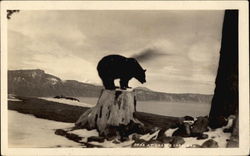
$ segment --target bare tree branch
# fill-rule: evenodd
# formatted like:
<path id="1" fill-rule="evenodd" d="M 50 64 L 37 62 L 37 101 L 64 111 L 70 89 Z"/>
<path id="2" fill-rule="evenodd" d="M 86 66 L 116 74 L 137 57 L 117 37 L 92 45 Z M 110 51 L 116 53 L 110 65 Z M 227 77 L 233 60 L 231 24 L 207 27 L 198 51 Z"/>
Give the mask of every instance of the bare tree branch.
<path id="1" fill-rule="evenodd" d="M 7 19 L 11 19 L 12 14 L 16 12 L 20 12 L 20 10 L 7 10 Z"/>

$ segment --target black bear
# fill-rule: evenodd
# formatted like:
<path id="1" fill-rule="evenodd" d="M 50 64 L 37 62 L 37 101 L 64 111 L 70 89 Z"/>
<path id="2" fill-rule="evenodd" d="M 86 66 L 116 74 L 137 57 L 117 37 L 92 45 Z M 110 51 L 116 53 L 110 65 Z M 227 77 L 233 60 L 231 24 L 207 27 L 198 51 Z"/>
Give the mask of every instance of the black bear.
<path id="1" fill-rule="evenodd" d="M 127 58 L 123 56 L 119 55 L 109 55 L 104 57 L 99 61 L 97 68 L 98 72 L 98 73 L 102 81 L 105 88 L 106 89 L 113 90 L 116 88 L 114 82 L 115 79 L 120 79 L 120 88 L 125 90 L 129 88 L 128 83 L 130 79 L 135 78 L 142 83 L 146 82 L 145 78 L 145 74 L 146 70 L 143 69 L 137 61 L 136 59 L 132 58 Z"/>

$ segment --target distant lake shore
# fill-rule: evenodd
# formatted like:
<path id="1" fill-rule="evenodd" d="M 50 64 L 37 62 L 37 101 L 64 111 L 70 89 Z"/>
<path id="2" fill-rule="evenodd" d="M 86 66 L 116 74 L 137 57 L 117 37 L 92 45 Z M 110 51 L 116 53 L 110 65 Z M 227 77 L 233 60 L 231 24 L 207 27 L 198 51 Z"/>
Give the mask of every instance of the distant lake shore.
<path id="1" fill-rule="evenodd" d="M 150 113 L 161 115 L 172 116 L 181 117 L 186 115 L 195 116 L 193 117 L 200 116 L 205 116 L 209 114 L 210 106 L 212 104 L 208 103 L 203 103 L 185 102 L 187 103 L 182 102 L 178 102 L 158 101 L 137 101 L 137 111 L 145 112 Z M 76 98 L 80 100 L 80 102 L 82 102 L 94 105 L 97 103 L 98 98 L 96 97 L 78 97 Z"/>

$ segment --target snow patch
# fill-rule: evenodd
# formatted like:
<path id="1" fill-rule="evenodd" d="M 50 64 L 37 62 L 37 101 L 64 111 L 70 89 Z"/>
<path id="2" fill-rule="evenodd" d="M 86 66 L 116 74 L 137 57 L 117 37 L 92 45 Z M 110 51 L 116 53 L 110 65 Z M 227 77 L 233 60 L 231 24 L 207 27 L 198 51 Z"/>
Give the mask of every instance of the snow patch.
<path id="1" fill-rule="evenodd" d="M 148 134 L 150 133 L 144 135 L 139 138 L 142 139 L 146 141 L 148 141 L 155 137 L 156 138 L 157 137 L 160 130 L 157 131 L 152 134 Z"/>
<path id="2" fill-rule="evenodd" d="M 8 101 L 23 101 L 18 99 L 13 99 L 9 98 Z"/>
<path id="3" fill-rule="evenodd" d="M 178 128 L 173 128 L 175 129 L 168 129 L 165 133 L 166 136 L 170 136 L 170 138 L 173 134 Z"/>
<path id="4" fill-rule="evenodd" d="M 34 78 L 38 75 L 37 74 L 36 72 L 32 72 L 32 78 Z"/>
<path id="5" fill-rule="evenodd" d="M 55 78 L 47 78 L 51 83 L 53 85 L 57 84 L 58 80 Z"/>
<path id="6" fill-rule="evenodd" d="M 19 99 L 15 97 L 16 96 L 12 94 L 8 94 L 8 101 L 23 101 Z"/>
<path id="7" fill-rule="evenodd" d="M 65 138 L 61 136 L 55 135 L 55 130 L 58 129 L 63 129 L 68 127 L 72 127 L 75 125 L 71 123 L 66 123 L 53 121 L 44 119 L 40 119 L 30 115 L 18 113 L 19 112 L 9 110 L 8 113 L 8 137 L 9 147 L 15 148 L 22 147 L 36 148 L 43 147 L 48 147 L 46 148 L 55 147 L 81 147 L 81 144 L 72 141 Z"/>
<path id="8" fill-rule="evenodd" d="M 87 107 L 93 107 L 94 105 L 89 104 L 81 102 L 71 100 L 67 99 L 60 99 L 45 97 L 38 97 L 41 99 L 49 101 L 56 102 L 60 103 L 65 104 L 76 106 Z"/>

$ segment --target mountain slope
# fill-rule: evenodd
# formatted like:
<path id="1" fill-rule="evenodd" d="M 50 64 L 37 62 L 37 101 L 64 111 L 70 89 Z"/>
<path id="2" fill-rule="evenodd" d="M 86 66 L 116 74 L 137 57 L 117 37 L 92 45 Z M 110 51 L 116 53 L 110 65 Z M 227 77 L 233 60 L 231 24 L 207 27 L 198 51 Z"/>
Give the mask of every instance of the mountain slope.
<path id="1" fill-rule="evenodd" d="M 46 73 L 42 70 L 36 69 L 38 70 L 8 70 L 8 93 L 23 96 L 37 96 L 41 97 L 61 95 L 67 96 L 80 97 L 98 97 L 103 87 L 85 83 L 80 82 L 73 80 L 62 81 L 61 79 L 55 76 Z M 211 95 L 193 94 L 174 94 L 170 93 L 156 92 L 144 87 L 138 87 L 134 89 L 137 95 L 137 100 L 143 101 L 147 101 L 151 100 L 156 101 L 161 101 L 182 102 L 197 102 L 210 103 L 212 97 Z"/>
<path id="2" fill-rule="evenodd" d="M 37 69 L 39 70 L 16 70 L 8 71 L 8 93 L 24 96 L 54 96 L 58 95 L 77 96 L 87 96 L 94 97 L 99 96 L 99 93 L 102 87 L 84 83 L 72 80 L 63 81 L 59 78 L 49 74 L 47 74 L 42 70 Z"/>

